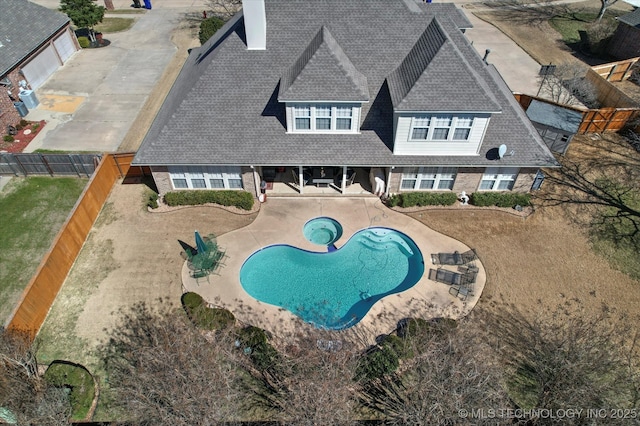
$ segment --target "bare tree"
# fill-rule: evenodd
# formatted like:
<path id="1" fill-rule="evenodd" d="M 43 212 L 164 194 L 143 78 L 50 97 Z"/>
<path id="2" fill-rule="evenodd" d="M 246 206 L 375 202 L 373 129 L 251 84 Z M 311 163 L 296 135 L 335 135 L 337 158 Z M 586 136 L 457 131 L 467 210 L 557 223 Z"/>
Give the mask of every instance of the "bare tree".
<path id="1" fill-rule="evenodd" d="M 585 77 L 587 68 L 577 62 L 558 64 L 552 74 L 539 77 L 540 81 L 540 92 L 546 98 L 560 104 L 569 105 L 584 105 L 590 108 L 595 108 L 598 104 L 596 91 L 594 87 Z"/>
<path id="2" fill-rule="evenodd" d="M 600 0 L 600 8 L 596 22 L 600 22 L 602 19 L 608 8 L 615 4 L 619 0 Z"/>
<path id="3" fill-rule="evenodd" d="M 242 9 L 242 0 L 207 0 L 206 5 L 212 10 L 214 15 L 219 17 L 226 21 Z"/>
<path id="4" fill-rule="evenodd" d="M 68 420 L 71 414 L 71 409 L 67 395 L 64 389 L 59 389 L 49 385 L 45 381 L 38 373 L 38 366 L 35 354 L 35 350 L 28 336 L 18 332 L 1 330 L 0 335 L 0 406 L 8 410 L 6 414 L 18 424 L 57 425 L 68 424 Z"/>
<path id="5" fill-rule="evenodd" d="M 582 311 L 579 303 L 567 303 L 554 309 L 542 310 L 532 318 L 527 318 L 514 307 L 503 307 L 492 312 L 477 312 L 474 320 L 482 329 L 487 343 L 494 348 L 506 370 L 507 377 L 506 384 L 511 397 L 522 409 L 580 409 L 586 407 L 614 407 L 624 409 L 637 409 L 639 401 L 638 334 L 629 321 L 622 317 L 616 318 L 606 307 L 599 315 L 589 315 Z M 537 424 L 550 423 L 556 419 L 534 419 L 530 423 Z M 573 424 L 580 424 L 584 419 L 573 419 Z M 566 419 L 569 425 L 572 419 Z"/>
<path id="6" fill-rule="evenodd" d="M 197 330 L 182 311 L 169 308 L 161 311 L 153 311 L 144 304 L 136 304 L 130 312 L 124 312 L 120 323 L 110 334 L 109 340 L 102 345 L 99 351 L 103 357 L 108 377 L 109 391 L 116 407 L 122 409 L 130 421 L 139 424 L 203 425 L 234 421 L 239 416 L 238 409 L 241 396 L 238 390 L 238 372 L 233 361 L 235 352 L 232 336 L 226 332 L 204 334 Z"/>
<path id="7" fill-rule="evenodd" d="M 404 361 L 398 373 L 380 377 L 362 384 L 362 401 L 368 407 L 380 413 L 388 424 L 404 425 L 461 424 L 495 424 L 496 418 L 469 418 L 473 410 L 491 408 L 507 408 L 511 406 L 505 392 L 501 386 L 501 371 L 492 359 L 486 345 L 468 333 L 470 327 L 464 322 L 457 328 L 435 324 L 412 337 L 405 337 L 406 350 L 414 355 Z"/>

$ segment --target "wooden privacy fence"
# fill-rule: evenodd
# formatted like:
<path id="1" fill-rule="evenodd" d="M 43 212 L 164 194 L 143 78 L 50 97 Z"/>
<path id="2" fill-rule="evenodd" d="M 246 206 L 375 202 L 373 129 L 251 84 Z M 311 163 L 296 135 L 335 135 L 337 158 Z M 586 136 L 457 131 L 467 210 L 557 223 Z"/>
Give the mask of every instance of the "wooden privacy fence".
<path id="1" fill-rule="evenodd" d="M 28 176 L 31 175 L 49 175 L 53 176 L 60 175 L 83 176 L 90 177 L 94 172 L 102 156 L 101 154 L 52 154 L 30 153 L 0 153 L 0 175 Z"/>
<path id="2" fill-rule="evenodd" d="M 546 103 L 582 113 L 582 120 L 577 133 L 583 134 L 588 133 L 600 133 L 606 131 L 617 131 L 625 127 L 632 121 L 640 116 L 640 108 L 611 108 L 589 109 L 581 109 L 565 105 L 559 104 L 549 100 L 533 96 L 522 94 L 513 94 L 525 111 L 533 99 Z"/>
<path id="3" fill-rule="evenodd" d="M 38 332 L 69 271 L 81 249 L 93 224 L 117 179 L 126 176 L 134 153 L 112 155 L 104 154 L 87 186 L 54 241 L 49 251 L 42 260 L 35 274 L 25 289 L 6 325 L 8 329 L 25 331 L 34 339 Z"/>
<path id="4" fill-rule="evenodd" d="M 616 82 L 622 81 L 629 78 L 633 71 L 633 67 L 640 59 L 639 57 L 629 59 L 595 66 L 590 69 L 607 81 Z"/>

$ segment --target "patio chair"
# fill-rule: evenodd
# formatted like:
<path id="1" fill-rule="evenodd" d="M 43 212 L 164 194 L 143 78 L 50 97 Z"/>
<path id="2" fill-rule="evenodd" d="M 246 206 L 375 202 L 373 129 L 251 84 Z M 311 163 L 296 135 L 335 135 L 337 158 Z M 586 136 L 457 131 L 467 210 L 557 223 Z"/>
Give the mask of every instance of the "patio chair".
<path id="1" fill-rule="evenodd" d="M 449 293 L 455 297 L 456 297 L 462 300 L 466 300 L 468 296 L 473 294 L 472 293 L 471 291 L 468 287 L 464 286 L 453 286 L 449 289 Z"/>
<path id="2" fill-rule="evenodd" d="M 461 285 L 463 281 L 463 275 L 455 272 L 444 269 L 430 269 L 429 272 L 428 278 L 433 281 L 443 283 L 449 285 Z"/>
<path id="3" fill-rule="evenodd" d="M 203 278 L 206 278 L 207 282 L 210 283 L 209 278 L 209 271 L 203 270 L 195 270 L 191 272 L 190 276 L 195 279 L 197 284 L 199 285 L 199 280 Z"/>

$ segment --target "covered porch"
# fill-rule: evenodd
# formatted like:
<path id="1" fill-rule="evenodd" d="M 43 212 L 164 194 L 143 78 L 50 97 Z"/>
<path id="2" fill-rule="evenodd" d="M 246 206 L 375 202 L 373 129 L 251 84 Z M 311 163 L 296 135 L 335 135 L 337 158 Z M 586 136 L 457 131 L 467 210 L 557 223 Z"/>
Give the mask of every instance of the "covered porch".
<path id="1" fill-rule="evenodd" d="M 374 195 L 374 189 L 370 180 L 371 168 L 365 167 L 337 166 L 263 166 L 255 169 L 256 178 L 258 183 L 255 187 L 260 188 L 259 192 L 268 195 L 288 196 L 301 195 L 317 196 L 322 195 L 346 195 L 350 196 L 365 195 Z"/>

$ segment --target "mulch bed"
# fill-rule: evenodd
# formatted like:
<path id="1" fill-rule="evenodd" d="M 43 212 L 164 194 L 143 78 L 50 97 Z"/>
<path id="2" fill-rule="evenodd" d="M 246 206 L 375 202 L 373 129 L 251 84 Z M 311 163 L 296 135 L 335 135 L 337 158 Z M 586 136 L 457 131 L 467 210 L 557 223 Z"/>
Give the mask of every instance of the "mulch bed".
<path id="1" fill-rule="evenodd" d="M 38 122 L 28 122 L 14 137 L 14 142 L 7 142 L 3 140 L 0 140 L 0 151 L 4 151 L 12 153 L 21 153 L 43 128 L 46 124 L 46 121 L 42 120 Z"/>

